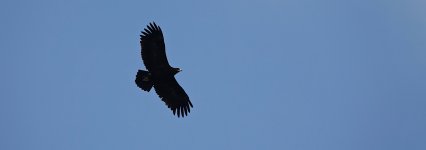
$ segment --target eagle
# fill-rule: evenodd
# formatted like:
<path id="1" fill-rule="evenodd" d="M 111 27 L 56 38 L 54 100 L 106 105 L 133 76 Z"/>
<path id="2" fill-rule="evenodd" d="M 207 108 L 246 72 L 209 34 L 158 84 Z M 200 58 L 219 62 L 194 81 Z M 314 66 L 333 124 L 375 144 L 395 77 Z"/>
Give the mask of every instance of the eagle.
<path id="1" fill-rule="evenodd" d="M 152 21 L 141 33 L 140 37 L 141 51 L 141 56 L 144 64 L 147 70 L 138 70 L 136 76 L 135 82 L 138 87 L 142 90 L 148 92 L 154 87 L 155 91 L 162 101 L 172 110 L 173 114 L 179 117 L 183 117 L 187 116 L 193 106 L 188 96 L 182 87 L 178 83 L 174 76 L 178 73 L 182 71 L 180 68 L 175 68 L 170 66 L 167 59 L 163 34 L 161 28 Z"/>

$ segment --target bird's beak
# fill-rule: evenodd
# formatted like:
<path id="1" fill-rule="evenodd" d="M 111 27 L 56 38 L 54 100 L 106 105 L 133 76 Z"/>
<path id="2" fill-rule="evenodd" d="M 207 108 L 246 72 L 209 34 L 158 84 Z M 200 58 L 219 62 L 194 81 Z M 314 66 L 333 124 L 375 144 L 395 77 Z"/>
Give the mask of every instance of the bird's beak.
<path id="1" fill-rule="evenodd" d="M 178 71 L 179 72 L 181 72 L 183 70 L 179 68 Z"/>

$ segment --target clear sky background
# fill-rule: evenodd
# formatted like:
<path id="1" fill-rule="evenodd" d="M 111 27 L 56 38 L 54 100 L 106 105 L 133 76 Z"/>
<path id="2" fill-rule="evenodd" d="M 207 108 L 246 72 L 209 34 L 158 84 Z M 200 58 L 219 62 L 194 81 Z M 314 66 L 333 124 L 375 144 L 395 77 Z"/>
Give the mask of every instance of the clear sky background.
<path id="1" fill-rule="evenodd" d="M 35 1 L 1 0 L 0 5 L 0 150 L 138 150 L 161 149 L 207 150 L 230 149 L 255 150 L 263 149 L 322 150 L 426 150 L 426 1 L 422 0 L 257 0 L 215 1 L 181 0 L 136 1 L 40 0 Z M 155 21 L 164 31 L 167 53 L 172 66 L 184 69 L 176 77 L 190 97 L 194 107 L 188 117 L 176 118 L 154 92 L 147 93 L 140 90 L 134 83 L 136 71 L 144 68 L 140 56 L 139 33 L 150 21 Z"/>

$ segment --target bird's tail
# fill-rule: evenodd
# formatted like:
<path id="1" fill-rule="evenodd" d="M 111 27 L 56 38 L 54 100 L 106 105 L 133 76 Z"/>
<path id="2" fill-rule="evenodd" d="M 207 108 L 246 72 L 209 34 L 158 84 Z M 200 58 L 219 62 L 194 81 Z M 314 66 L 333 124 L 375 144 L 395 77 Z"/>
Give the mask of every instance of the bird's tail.
<path id="1" fill-rule="evenodd" d="M 143 90 L 149 92 L 153 86 L 153 81 L 152 83 L 151 75 L 148 71 L 142 70 L 138 70 L 135 81 L 136 85 Z"/>

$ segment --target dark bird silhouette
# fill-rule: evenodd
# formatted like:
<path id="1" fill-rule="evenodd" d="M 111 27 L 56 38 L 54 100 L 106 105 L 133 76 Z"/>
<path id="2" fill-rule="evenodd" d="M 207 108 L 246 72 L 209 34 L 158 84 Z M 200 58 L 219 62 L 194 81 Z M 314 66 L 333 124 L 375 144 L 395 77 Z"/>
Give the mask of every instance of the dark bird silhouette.
<path id="1" fill-rule="evenodd" d="M 193 106 L 188 96 L 182 87 L 178 83 L 175 78 L 174 75 L 181 71 L 181 69 L 172 67 L 169 64 L 166 56 L 164 40 L 162 31 L 160 27 L 155 24 L 155 22 L 152 22 L 142 31 L 140 36 L 141 52 L 142 59 L 148 71 L 142 70 L 138 70 L 135 81 L 137 86 L 143 90 L 149 92 L 153 87 L 158 95 L 173 112 L 174 115 L 185 117 L 190 111 L 190 107 L 194 107 Z"/>

